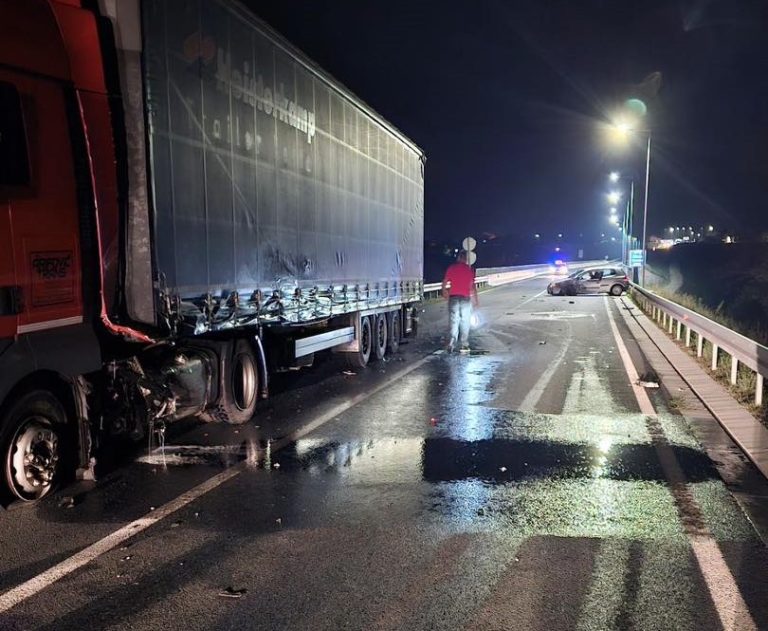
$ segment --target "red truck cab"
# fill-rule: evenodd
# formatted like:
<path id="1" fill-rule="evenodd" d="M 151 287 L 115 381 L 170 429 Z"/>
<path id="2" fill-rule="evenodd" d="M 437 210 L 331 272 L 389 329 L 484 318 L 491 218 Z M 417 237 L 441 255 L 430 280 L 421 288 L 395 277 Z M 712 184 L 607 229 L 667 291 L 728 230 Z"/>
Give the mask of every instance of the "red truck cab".
<path id="1" fill-rule="evenodd" d="M 0 159 L 0 403 L 0 444 L 5 485 L 14 495 L 28 500 L 46 493 L 58 461 L 60 442 L 76 437 L 77 428 L 64 422 L 78 417 L 77 377 L 101 368 L 101 355 L 96 323 L 108 317 L 104 287 L 116 283 L 118 195 L 110 98 L 105 84 L 97 18 L 74 1 L 0 0 Z"/>

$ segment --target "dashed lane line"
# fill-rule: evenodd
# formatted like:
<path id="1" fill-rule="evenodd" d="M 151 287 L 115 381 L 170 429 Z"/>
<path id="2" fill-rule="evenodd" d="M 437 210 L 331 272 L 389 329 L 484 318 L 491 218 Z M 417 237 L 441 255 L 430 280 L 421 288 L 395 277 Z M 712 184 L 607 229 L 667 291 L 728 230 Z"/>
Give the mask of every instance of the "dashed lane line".
<path id="1" fill-rule="evenodd" d="M 249 461 L 244 461 L 216 475 L 142 517 L 124 526 L 43 572 L 0 595 L 0 614 L 9 610 L 125 542 L 132 537 L 154 525 L 243 472 L 249 465 Z M 274 453 L 332 420 L 356 405 L 385 389 L 412 372 L 418 369 L 441 353 L 437 352 L 421 359 L 397 372 L 373 388 L 357 395 L 333 407 L 287 436 L 272 443 L 271 448 Z"/>

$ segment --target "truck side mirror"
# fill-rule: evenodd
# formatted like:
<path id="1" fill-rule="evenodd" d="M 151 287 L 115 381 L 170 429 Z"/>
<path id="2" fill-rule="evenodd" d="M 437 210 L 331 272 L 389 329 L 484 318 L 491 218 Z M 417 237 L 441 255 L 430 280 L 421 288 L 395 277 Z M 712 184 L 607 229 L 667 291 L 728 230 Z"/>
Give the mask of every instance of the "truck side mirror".
<path id="1" fill-rule="evenodd" d="M 20 96 L 15 85 L 5 82 L 0 82 L 0 188 L 28 186 L 30 182 L 30 169 L 24 122 Z"/>

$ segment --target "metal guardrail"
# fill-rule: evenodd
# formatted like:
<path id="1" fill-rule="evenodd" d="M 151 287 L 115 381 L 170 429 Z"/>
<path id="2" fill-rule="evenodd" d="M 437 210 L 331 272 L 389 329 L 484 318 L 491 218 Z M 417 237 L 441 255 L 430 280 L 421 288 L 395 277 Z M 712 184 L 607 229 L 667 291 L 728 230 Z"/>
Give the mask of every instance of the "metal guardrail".
<path id="1" fill-rule="evenodd" d="M 496 286 L 537 276 L 543 274 L 550 273 L 552 268 L 548 263 L 544 265 L 529 265 L 500 268 L 481 268 L 477 270 L 478 274 L 475 280 L 476 287 Z M 425 284 L 423 289 L 425 299 L 437 297 L 440 293 L 442 282 Z M 596 261 L 576 261 L 568 263 L 572 269 L 611 264 L 603 259 Z"/>
<path id="2" fill-rule="evenodd" d="M 675 334 L 677 341 L 682 340 L 687 349 L 691 346 L 692 333 L 696 333 L 696 351 L 698 357 L 702 357 L 704 340 L 709 341 L 712 347 L 711 369 L 716 371 L 718 364 L 718 355 L 721 350 L 731 357 L 730 383 L 736 385 L 739 364 L 743 364 L 756 374 L 755 405 L 762 405 L 763 399 L 764 379 L 768 374 L 768 348 L 751 339 L 674 302 L 632 283 L 632 288 L 637 297 L 636 301 L 644 311 L 671 334 Z"/>

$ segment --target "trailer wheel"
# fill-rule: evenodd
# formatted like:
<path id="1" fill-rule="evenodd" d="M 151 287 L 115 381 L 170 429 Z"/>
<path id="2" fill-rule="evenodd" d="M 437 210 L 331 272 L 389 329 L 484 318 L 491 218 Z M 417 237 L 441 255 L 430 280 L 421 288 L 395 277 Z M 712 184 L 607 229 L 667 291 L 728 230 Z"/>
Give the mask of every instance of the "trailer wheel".
<path id="1" fill-rule="evenodd" d="M 399 348 L 400 340 L 402 335 L 401 331 L 402 327 L 400 310 L 388 314 L 388 329 L 389 333 L 388 342 L 388 351 L 392 354 L 396 353 Z"/>
<path id="2" fill-rule="evenodd" d="M 211 420 L 237 425 L 245 423 L 253 418 L 259 391 L 259 374 L 255 354 L 249 342 L 243 338 L 235 341 L 230 359 L 224 357 L 221 364 L 222 368 L 221 394 L 218 404 L 212 409 L 207 412 Z"/>
<path id="3" fill-rule="evenodd" d="M 376 360 L 381 360 L 385 356 L 388 344 L 388 319 L 387 314 L 382 313 L 373 317 L 374 321 L 373 349 Z"/>
<path id="4" fill-rule="evenodd" d="M 3 499 L 33 501 L 44 497 L 55 487 L 62 475 L 68 447 L 67 419 L 63 406 L 54 395 L 44 390 L 34 390 L 23 395 L 10 407 L 0 420 L 0 446 L 3 462 Z"/>
<path id="5" fill-rule="evenodd" d="M 359 339 L 358 350 L 353 352 L 346 353 L 346 359 L 349 366 L 354 369 L 361 369 L 366 367 L 370 358 L 373 344 L 372 328 L 371 323 L 371 318 L 367 316 L 361 318 L 360 323 Z"/>

